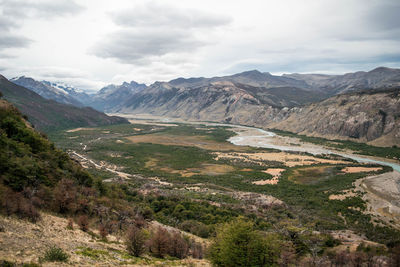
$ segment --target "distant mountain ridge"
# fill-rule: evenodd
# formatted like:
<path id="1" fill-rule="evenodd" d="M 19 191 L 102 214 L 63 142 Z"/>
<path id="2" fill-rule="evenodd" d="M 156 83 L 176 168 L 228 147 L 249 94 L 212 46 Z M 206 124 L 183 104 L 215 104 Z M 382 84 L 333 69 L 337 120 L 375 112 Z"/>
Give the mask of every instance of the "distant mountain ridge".
<path id="1" fill-rule="evenodd" d="M 0 91 L 3 95 L 5 99 L 17 106 L 20 111 L 27 116 L 29 121 L 37 128 L 44 131 L 78 127 L 95 126 L 125 123 L 129 123 L 126 119 L 114 116 L 108 116 L 105 114 L 88 107 L 77 107 L 57 102 L 53 100 L 43 98 L 38 94 L 32 91 L 7 80 L 5 77 L 0 75 Z"/>
<path id="2" fill-rule="evenodd" d="M 140 84 L 132 80 L 130 83 L 125 82 L 120 85 L 116 85 L 112 84 L 102 88 L 95 94 L 90 96 L 92 97 L 86 101 L 85 104 L 94 108 L 100 111 L 108 111 L 112 109 L 116 106 L 122 105 L 126 100 L 130 98 L 135 94 L 148 87 L 144 84 Z"/>
<path id="3" fill-rule="evenodd" d="M 386 87 L 400 87 L 400 69 L 396 69 L 384 67 L 379 67 L 367 72 L 361 71 L 353 73 L 349 73 L 342 75 L 332 75 L 310 74 L 286 74 L 285 77 L 296 79 L 300 81 L 303 81 L 311 87 L 320 89 L 325 91 L 329 91 L 333 95 L 359 90 L 372 89 Z"/>
<path id="4" fill-rule="evenodd" d="M 301 133 L 340 137 L 353 137 L 370 142 L 393 131 L 385 126 L 380 127 L 374 112 L 368 112 L 367 107 L 373 107 L 373 96 L 367 97 L 352 97 L 354 105 L 358 105 L 356 100 L 369 102 L 368 106 L 361 105 L 358 112 L 363 113 L 367 122 L 361 126 L 357 124 L 360 120 L 354 110 L 349 111 L 349 117 L 335 117 L 348 120 L 358 118 L 355 124 L 355 130 L 345 130 L 339 127 L 323 127 L 327 120 L 336 125 L 342 125 L 340 121 L 336 121 L 316 112 L 325 109 L 329 102 L 333 104 L 331 108 L 341 114 L 346 112 L 334 100 L 336 96 L 344 98 L 349 97 L 348 93 L 376 92 L 374 90 L 383 90 L 383 95 L 389 88 L 400 88 L 400 69 L 379 67 L 370 71 L 362 71 L 340 75 L 310 74 L 286 74 L 279 76 L 254 70 L 227 76 L 206 78 L 202 77 L 190 78 L 179 78 L 166 82 L 156 82 L 148 86 L 133 81 L 119 85 L 109 85 L 83 99 L 82 103 L 104 112 L 125 113 L 146 113 L 161 116 L 177 117 L 190 120 L 214 121 L 257 126 L 262 128 L 275 127 Z M 383 108 L 386 101 L 388 106 L 392 105 L 389 98 L 383 96 L 380 104 Z M 392 108 L 386 111 L 381 109 L 388 114 L 388 119 L 396 110 Z M 389 144 L 395 144 L 400 143 L 396 138 L 390 138 Z M 305 112 L 312 106 L 317 110 Z M 315 121 L 312 126 L 309 122 L 319 118 L 319 122 Z M 293 126 L 288 125 L 292 119 Z M 63 90 L 71 96 L 68 90 Z M 379 127 L 386 129 L 378 131 Z M 364 127 L 364 131 L 357 128 Z"/>
<path id="5" fill-rule="evenodd" d="M 40 82 L 33 79 L 33 78 L 23 76 L 19 77 L 10 79 L 10 81 L 16 84 L 31 90 L 43 97 L 47 99 L 51 99 L 56 101 L 60 103 L 68 104 L 76 106 L 83 106 L 83 103 L 71 95 L 71 91 L 66 91 L 59 88 L 54 87 L 50 82 Z"/>

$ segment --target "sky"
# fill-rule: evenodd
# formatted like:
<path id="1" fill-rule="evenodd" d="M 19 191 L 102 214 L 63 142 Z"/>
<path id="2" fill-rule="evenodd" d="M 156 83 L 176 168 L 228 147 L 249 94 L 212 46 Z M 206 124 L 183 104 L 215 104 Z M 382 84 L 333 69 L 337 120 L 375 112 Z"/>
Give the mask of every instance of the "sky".
<path id="1" fill-rule="evenodd" d="M 285 73 L 316 73 L 339 74 L 363 70 L 367 71 L 380 66 L 400 68 L 400 0 L 228 0 L 112 0 L 0 0 L 0 73 L 8 78 L 25 75 L 36 79 L 63 82 L 88 91 L 98 90 L 109 83 L 119 84 L 125 81 L 135 81 L 148 84 L 158 81 L 166 81 L 180 77 L 207 77 L 227 75 L 254 69 L 279 75 Z"/>

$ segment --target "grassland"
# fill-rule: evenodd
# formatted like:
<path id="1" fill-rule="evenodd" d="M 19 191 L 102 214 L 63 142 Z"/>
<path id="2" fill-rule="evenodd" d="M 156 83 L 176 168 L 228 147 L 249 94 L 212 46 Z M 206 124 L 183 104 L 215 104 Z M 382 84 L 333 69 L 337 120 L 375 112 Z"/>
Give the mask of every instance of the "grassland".
<path id="1" fill-rule="evenodd" d="M 387 226 L 381 221 L 365 213 L 366 204 L 360 193 L 341 200 L 328 199 L 330 195 L 353 189 L 355 181 L 370 174 L 366 172 L 346 173 L 340 170 L 348 166 L 362 166 L 354 162 L 338 161 L 334 156 L 330 159 L 295 153 L 284 153 L 298 164 L 288 165 L 274 157 L 250 161 L 252 155 L 259 154 L 277 153 L 276 151 L 246 147 L 236 147 L 225 141 L 234 133 L 223 127 L 179 124 L 172 127 L 142 124 L 117 125 L 72 131 L 63 131 L 53 132 L 49 136 L 59 147 L 82 154 L 97 162 L 103 162 L 133 176 L 132 180 L 124 181 L 122 188 L 132 201 L 150 209 L 156 219 L 163 223 L 183 228 L 193 223 L 190 231 L 207 236 L 212 233 L 215 225 L 241 215 L 252 218 L 260 229 L 270 229 L 283 220 L 295 221 L 301 225 L 308 225 L 317 231 L 326 231 L 350 229 L 359 234 L 365 234 L 369 239 L 383 243 L 400 240 L 400 233 Z M 243 199 L 239 192 L 251 192 L 258 196 L 269 195 L 282 201 L 286 204 L 274 207 L 271 203 L 266 203 L 267 209 L 260 204 L 253 209 L 248 207 L 254 206 L 250 199 Z M 375 148 L 357 143 L 349 143 L 351 148 L 356 148 L 361 153 L 368 153 L 379 156 L 396 157 L 397 150 Z M 273 179 L 271 174 L 263 172 L 271 167 L 285 169 L 277 184 L 256 185 L 254 181 Z M 216 158 L 216 154 L 221 152 L 230 153 L 246 153 L 246 158 Z M 109 180 L 114 175 L 106 171 L 89 166 L 89 171 Z M 335 141 L 328 144 L 340 148 L 345 147 L 348 141 Z M 310 163 L 301 164 L 301 157 L 312 158 Z M 326 140 L 316 138 L 311 141 L 320 144 L 326 144 Z M 389 172 L 391 167 L 383 167 L 378 173 Z"/>

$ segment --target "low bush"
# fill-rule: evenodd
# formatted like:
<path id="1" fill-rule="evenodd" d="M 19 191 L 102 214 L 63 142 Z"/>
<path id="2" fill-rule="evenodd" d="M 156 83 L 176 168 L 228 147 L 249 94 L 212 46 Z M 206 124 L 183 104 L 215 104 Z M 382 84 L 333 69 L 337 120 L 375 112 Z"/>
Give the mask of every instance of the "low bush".
<path id="1" fill-rule="evenodd" d="M 146 250 L 146 243 L 148 239 L 148 234 L 143 229 L 139 229 L 138 227 L 133 226 L 127 231 L 126 240 L 126 244 L 128 252 L 132 255 L 136 257 L 140 257 Z"/>
<path id="2" fill-rule="evenodd" d="M 89 219 L 87 215 L 80 215 L 82 216 L 78 217 L 78 221 L 77 223 L 82 231 L 87 232 L 89 228 Z"/>
<path id="3" fill-rule="evenodd" d="M 55 262 L 67 262 L 69 257 L 67 253 L 64 252 L 61 248 L 57 247 L 52 247 L 47 250 L 46 251 L 42 259 L 42 261 Z"/>

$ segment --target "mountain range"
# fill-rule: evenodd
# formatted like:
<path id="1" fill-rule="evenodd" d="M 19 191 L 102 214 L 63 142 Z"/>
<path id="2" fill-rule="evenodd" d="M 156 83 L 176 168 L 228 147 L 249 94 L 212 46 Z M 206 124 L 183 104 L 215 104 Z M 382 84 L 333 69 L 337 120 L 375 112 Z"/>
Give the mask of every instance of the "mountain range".
<path id="1" fill-rule="evenodd" d="M 88 94 L 74 88 L 44 81 L 39 82 L 27 77 L 16 78 L 11 81 L 38 93 L 43 97 L 63 103 L 78 106 L 89 106 L 99 111 L 115 113 L 146 113 L 160 116 L 177 117 L 189 120 L 211 121 L 250 125 L 265 128 L 276 128 L 303 134 L 334 138 L 349 138 L 381 145 L 389 145 L 400 144 L 400 137 L 396 133 L 399 123 L 399 108 L 398 97 L 393 96 L 393 91 L 397 92 L 400 87 L 400 69 L 380 67 L 367 72 L 362 71 L 340 75 L 310 74 L 284 74 L 280 76 L 254 70 L 227 76 L 207 78 L 179 78 L 166 82 L 156 82 L 148 86 L 132 81 L 117 85 L 108 85 L 94 94 Z M 367 94 L 362 92 L 372 92 Z"/>
<path id="2" fill-rule="evenodd" d="M 61 103 L 51 99 L 46 99 L 33 91 L 9 81 L 5 77 L 0 75 L 0 91 L 5 99 L 14 104 L 24 115 L 28 117 L 29 122 L 33 124 L 38 129 L 44 131 L 58 129 L 78 127 L 89 126 L 109 125 L 110 124 L 129 123 L 126 119 L 114 116 L 109 116 L 90 107 L 79 107 L 69 104 Z M 29 84 L 36 85 L 37 90 L 49 88 L 50 87 L 40 86 L 34 80 L 33 82 L 28 80 Z M 62 97 L 56 98 L 62 101 L 67 101 L 69 99 L 66 95 L 62 95 L 66 97 Z"/>

